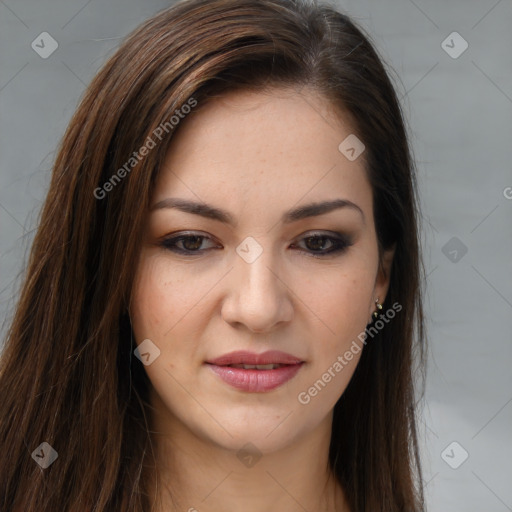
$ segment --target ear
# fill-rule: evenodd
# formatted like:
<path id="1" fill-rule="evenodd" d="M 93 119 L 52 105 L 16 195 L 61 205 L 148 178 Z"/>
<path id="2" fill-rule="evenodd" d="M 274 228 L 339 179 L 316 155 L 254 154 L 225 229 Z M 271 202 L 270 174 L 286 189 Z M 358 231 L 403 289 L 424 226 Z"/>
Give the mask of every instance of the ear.
<path id="1" fill-rule="evenodd" d="M 374 289 L 374 300 L 378 298 L 380 303 L 383 303 L 386 297 L 389 288 L 390 280 L 391 270 L 396 248 L 396 243 L 391 248 L 384 251 L 383 252 L 380 259 L 378 272 L 376 278 Z M 372 313 L 375 309 L 375 304 L 373 304 Z"/>

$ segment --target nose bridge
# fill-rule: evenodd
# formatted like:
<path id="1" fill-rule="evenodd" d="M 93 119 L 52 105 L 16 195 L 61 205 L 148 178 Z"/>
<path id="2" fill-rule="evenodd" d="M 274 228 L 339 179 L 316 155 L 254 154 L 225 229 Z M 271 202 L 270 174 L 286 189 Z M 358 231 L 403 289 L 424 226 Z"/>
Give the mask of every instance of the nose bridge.
<path id="1" fill-rule="evenodd" d="M 275 263 L 274 259 L 270 253 L 272 251 L 268 250 L 263 253 L 254 261 L 250 263 L 244 262 L 239 263 L 241 273 L 244 275 L 243 280 L 248 291 L 252 294 L 257 293 L 255 294 L 263 293 L 267 294 L 271 293 L 276 284 L 276 273 L 271 271 L 272 267 L 275 267 Z"/>
<path id="2" fill-rule="evenodd" d="M 263 243 L 249 237 L 237 247 L 237 253 L 229 294 L 228 304 L 224 309 L 224 314 L 226 321 L 243 323 L 252 330 L 261 331 L 269 329 L 275 324 L 291 317 L 291 305 L 289 301 L 287 288 L 279 277 L 279 265 L 272 250 L 268 247 L 263 248 Z"/>
<path id="3" fill-rule="evenodd" d="M 275 259 L 270 248 L 264 248 L 259 242 L 257 247 L 253 242 L 249 241 L 241 244 L 236 250 L 240 257 L 237 263 L 237 273 L 240 277 L 240 281 L 239 286 L 237 286 L 240 297 L 245 299 L 249 306 L 258 307 L 259 303 L 270 302 L 278 291 L 276 272 L 270 270 L 276 267 Z M 243 251 L 249 248 L 249 252 L 244 256 Z"/>

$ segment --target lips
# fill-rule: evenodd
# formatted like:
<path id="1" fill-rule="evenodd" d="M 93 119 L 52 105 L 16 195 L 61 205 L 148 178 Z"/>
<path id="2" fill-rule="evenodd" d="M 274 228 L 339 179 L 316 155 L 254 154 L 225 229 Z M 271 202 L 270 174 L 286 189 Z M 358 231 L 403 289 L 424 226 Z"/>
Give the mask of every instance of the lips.
<path id="1" fill-rule="evenodd" d="M 279 387 L 294 377 L 303 365 L 304 361 L 290 354 L 278 351 L 269 351 L 259 354 L 243 351 L 236 351 L 205 362 L 214 373 L 226 383 L 239 390 L 250 392 L 267 392 Z"/>
<path id="2" fill-rule="evenodd" d="M 269 351 L 259 354 L 257 354 L 245 351 L 236 351 L 208 361 L 207 363 L 219 366 L 237 365 L 241 364 L 250 365 L 265 365 L 272 364 L 287 365 L 296 364 L 303 362 L 301 359 L 290 354 L 279 351 Z"/>
<path id="3" fill-rule="evenodd" d="M 253 369 L 260 370 L 270 370 L 279 368 L 283 366 L 282 364 L 275 364 L 269 363 L 271 364 L 261 365 L 239 364 L 238 364 L 227 365 L 228 367 L 246 369 L 245 370 Z"/>

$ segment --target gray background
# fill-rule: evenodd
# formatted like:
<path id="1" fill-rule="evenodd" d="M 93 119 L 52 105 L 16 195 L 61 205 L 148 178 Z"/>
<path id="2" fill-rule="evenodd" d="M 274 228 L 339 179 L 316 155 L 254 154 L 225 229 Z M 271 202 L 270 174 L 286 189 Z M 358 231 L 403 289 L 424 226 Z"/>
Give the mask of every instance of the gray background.
<path id="1" fill-rule="evenodd" d="M 418 167 L 423 216 L 428 326 L 431 343 L 422 435 L 426 493 L 430 511 L 501 512 L 512 511 L 512 374 L 511 370 L 512 274 L 512 183 L 512 0 L 431 1 L 421 0 L 373 0 L 369 1 L 337 1 L 337 5 L 368 30 L 382 55 L 395 71 L 396 86 L 401 94 Z M 129 31 L 171 2 L 162 0 L 51 0 L 0 0 L 0 166 L 0 321 L 10 319 L 22 269 L 45 194 L 57 145 L 84 89 L 99 68 Z M 55 52 L 44 60 L 30 45 L 43 32 L 48 32 L 59 44 Z M 458 58 L 451 58 L 463 48 L 462 40 L 448 36 L 456 30 L 470 46 Z M 466 451 L 469 456 L 461 465 Z"/>

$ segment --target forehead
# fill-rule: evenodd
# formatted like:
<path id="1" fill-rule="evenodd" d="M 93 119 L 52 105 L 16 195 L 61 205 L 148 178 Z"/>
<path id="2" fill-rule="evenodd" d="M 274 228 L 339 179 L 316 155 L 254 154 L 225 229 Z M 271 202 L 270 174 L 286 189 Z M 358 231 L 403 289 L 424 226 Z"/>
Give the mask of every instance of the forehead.
<path id="1" fill-rule="evenodd" d="M 211 201 L 221 191 L 223 199 L 242 206 L 253 202 L 293 202 L 308 194 L 309 200 L 326 199 L 325 194 L 367 201 L 371 190 L 367 178 L 363 156 L 351 162 L 339 150 L 340 143 L 355 131 L 348 115 L 344 116 L 329 101 L 310 90 L 299 90 L 287 88 L 258 92 L 244 90 L 231 92 L 198 105 L 180 124 L 170 143 L 164 164 L 158 176 L 154 197 L 155 202 L 170 194 Z"/>

